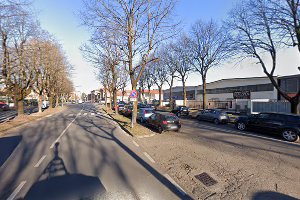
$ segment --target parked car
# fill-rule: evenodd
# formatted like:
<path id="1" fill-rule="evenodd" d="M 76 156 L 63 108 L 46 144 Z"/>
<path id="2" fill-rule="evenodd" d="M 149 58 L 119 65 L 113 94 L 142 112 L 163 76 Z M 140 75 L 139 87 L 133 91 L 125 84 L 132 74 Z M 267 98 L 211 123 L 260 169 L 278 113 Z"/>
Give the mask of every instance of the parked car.
<path id="1" fill-rule="evenodd" d="M 246 116 L 242 116 L 236 119 L 235 124 L 236 128 L 242 131 L 247 130 L 252 130 L 261 132 L 272 133 L 281 135 L 284 139 L 288 141 L 293 142 L 297 141 L 299 139 L 300 131 L 300 117 L 299 115 L 280 113 L 269 113 L 265 112 L 267 113 L 253 114 L 255 115 Z"/>
<path id="2" fill-rule="evenodd" d="M 10 110 L 9 105 L 3 102 L 0 102 L 0 111 L 6 111 Z"/>
<path id="3" fill-rule="evenodd" d="M 142 123 L 144 122 L 153 114 L 154 110 L 151 108 L 140 108 L 138 111 L 137 115 L 137 119 Z"/>
<path id="4" fill-rule="evenodd" d="M 199 114 L 200 115 L 203 111 L 201 108 L 200 110 L 195 108 L 191 108 L 187 111 L 189 111 L 189 117 L 192 118 L 197 118 Z"/>
<path id="5" fill-rule="evenodd" d="M 205 109 L 207 110 L 203 110 L 197 117 L 198 120 L 209 121 L 214 122 L 216 124 L 224 123 L 224 124 L 228 123 L 230 119 L 229 118 L 228 114 L 224 111 L 219 109 Z"/>
<path id="6" fill-rule="evenodd" d="M 126 104 L 119 103 L 117 107 L 118 108 L 118 112 L 122 112 L 120 111 L 125 109 L 125 106 Z"/>
<path id="7" fill-rule="evenodd" d="M 131 116 L 132 115 L 133 107 L 133 106 L 128 105 L 126 106 L 125 107 L 122 113 L 123 113 L 124 116 Z"/>
<path id="8" fill-rule="evenodd" d="M 172 110 L 172 113 L 176 114 L 178 117 L 183 116 L 188 116 L 189 112 L 188 111 L 188 107 L 184 106 L 180 106 L 176 107 L 176 108 Z"/>
<path id="9" fill-rule="evenodd" d="M 148 118 L 146 122 L 147 124 L 148 125 L 158 130 L 159 133 L 161 133 L 164 131 L 175 131 L 179 132 L 181 127 L 181 125 L 179 119 L 175 114 L 167 112 L 155 112 Z"/>

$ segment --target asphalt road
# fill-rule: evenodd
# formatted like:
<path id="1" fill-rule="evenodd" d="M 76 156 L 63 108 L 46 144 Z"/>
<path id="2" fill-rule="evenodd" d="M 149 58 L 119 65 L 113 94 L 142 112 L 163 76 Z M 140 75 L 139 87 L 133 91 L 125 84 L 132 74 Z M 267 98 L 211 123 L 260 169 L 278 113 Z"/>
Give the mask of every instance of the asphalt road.
<path id="1" fill-rule="evenodd" d="M 174 182 L 172 178 L 156 165 L 155 161 L 129 136 L 118 127 L 103 113 L 97 113 L 95 107 L 91 104 L 83 104 L 81 105 L 69 105 L 65 111 L 42 119 L 24 127 L 15 130 L 12 134 L 0 139 L 0 156 L 2 160 L 0 170 L 0 199 L 36 199 L 40 200 L 47 199 L 73 199 L 187 199 L 191 198 L 181 187 Z"/>
<path id="2" fill-rule="evenodd" d="M 171 175 L 178 183 L 188 188 L 188 192 L 201 199 L 251 199 L 255 200 L 266 199 L 300 199 L 300 142 L 292 143 L 284 141 L 279 137 L 269 134 L 262 134 L 251 132 L 242 132 L 238 131 L 231 125 L 217 125 L 207 122 L 200 122 L 196 120 L 185 119 L 181 119 L 182 127 L 180 133 L 172 132 L 167 132 L 147 138 L 142 138 L 138 141 L 155 160 L 159 160 L 161 167 L 167 169 L 167 173 Z M 204 172 L 207 173 L 218 182 L 212 186 L 206 186 L 194 177 Z"/>

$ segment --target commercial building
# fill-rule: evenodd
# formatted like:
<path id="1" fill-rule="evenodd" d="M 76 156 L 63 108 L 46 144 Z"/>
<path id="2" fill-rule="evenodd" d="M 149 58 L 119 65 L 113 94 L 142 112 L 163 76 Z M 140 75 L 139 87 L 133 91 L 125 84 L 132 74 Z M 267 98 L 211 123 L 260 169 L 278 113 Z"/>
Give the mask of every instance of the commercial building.
<path id="1" fill-rule="evenodd" d="M 248 78 L 239 78 L 223 79 L 213 82 L 207 83 L 207 98 L 206 102 L 207 108 L 222 108 L 236 110 L 240 110 L 249 111 L 253 107 L 251 102 L 275 102 L 279 101 L 284 100 L 278 93 L 276 89 L 271 82 L 268 77 L 250 77 Z M 274 77 L 276 81 L 278 81 L 279 86 L 291 96 L 296 95 L 300 88 L 300 75 L 293 75 L 291 76 Z M 203 108 L 202 104 L 203 98 L 203 92 L 202 85 L 197 86 L 190 86 L 186 88 L 187 94 L 187 106 L 199 108 Z M 176 105 L 180 105 L 184 101 L 177 101 L 179 100 L 183 100 L 183 96 L 182 87 L 174 87 L 173 89 L 172 96 L 176 103 Z M 169 93 L 169 89 L 164 90 L 164 100 L 168 102 Z M 287 106 L 283 111 L 288 110 Z"/>

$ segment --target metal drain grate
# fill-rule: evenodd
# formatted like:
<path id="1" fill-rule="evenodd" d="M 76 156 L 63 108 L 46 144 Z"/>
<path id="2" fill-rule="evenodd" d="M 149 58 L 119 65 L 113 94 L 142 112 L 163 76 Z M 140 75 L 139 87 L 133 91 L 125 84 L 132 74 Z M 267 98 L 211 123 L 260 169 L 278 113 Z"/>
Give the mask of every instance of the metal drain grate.
<path id="1" fill-rule="evenodd" d="M 206 186 L 209 187 L 207 186 L 212 186 L 216 184 L 217 183 L 219 183 L 215 180 L 205 172 L 203 173 L 202 173 L 198 175 L 195 176 L 195 178 L 196 178 Z"/>

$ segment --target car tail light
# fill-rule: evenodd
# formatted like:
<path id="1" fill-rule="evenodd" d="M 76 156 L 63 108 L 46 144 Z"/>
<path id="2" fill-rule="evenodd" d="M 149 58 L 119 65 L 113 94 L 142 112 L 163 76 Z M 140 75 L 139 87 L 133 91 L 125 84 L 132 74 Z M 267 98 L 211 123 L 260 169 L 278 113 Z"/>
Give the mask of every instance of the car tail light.
<path id="1" fill-rule="evenodd" d="M 166 121 L 162 121 L 162 124 L 167 125 L 169 123 Z"/>

